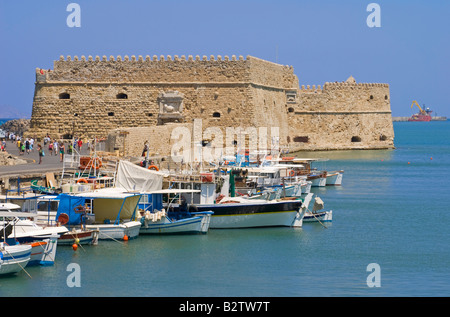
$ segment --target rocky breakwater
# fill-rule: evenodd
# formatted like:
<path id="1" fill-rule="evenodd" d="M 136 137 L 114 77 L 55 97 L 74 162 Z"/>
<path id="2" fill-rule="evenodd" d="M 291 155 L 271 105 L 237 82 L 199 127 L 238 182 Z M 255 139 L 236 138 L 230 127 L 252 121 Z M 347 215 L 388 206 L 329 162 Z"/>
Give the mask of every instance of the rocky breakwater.
<path id="1" fill-rule="evenodd" d="M 0 128 L 1 130 L 12 133 L 22 136 L 29 129 L 30 125 L 30 119 L 15 119 L 8 121 L 1 125 Z"/>
<path id="2" fill-rule="evenodd" d="M 27 161 L 16 157 L 12 155 L 5 151 L 0 151 L 0 166 L 9 166 L 13 165 L 26 164 L 27 162 Z"/>

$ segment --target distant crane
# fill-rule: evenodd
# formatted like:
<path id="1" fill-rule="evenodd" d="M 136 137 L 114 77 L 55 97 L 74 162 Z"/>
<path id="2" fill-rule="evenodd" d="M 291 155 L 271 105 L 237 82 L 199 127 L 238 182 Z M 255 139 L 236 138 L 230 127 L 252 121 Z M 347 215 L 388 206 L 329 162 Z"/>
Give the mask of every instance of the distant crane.
<path id="1" fill-rule="evenodd" d="M 427 112 L 423 110 L 417 102 L 418 101 L 414 100 L 413 99 L 411 107 L 412 109 L 415 104 L 420 110 L 420 113 L 424 115 L 428 114 L 427 113 Z"/>

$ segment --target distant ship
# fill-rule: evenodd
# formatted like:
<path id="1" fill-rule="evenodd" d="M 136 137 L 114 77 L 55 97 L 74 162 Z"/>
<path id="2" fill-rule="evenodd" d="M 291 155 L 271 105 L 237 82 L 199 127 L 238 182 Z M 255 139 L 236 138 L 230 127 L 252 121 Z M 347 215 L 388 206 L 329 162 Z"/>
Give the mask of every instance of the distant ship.
<path id="1" fill-rule="evenodd" d="M 417 113 L 412 115 L 408 120 L 409 121 L 421 121 L 425 122 L 433 120 L 432 119 L 431 114 L 432 112 L 429 107 L 424 110 L 422 109 L 417 102 L 418 101 L 413 100 L 411 107 L 412 108 L 415 104 L 419 109 L 420 111 Z"/>

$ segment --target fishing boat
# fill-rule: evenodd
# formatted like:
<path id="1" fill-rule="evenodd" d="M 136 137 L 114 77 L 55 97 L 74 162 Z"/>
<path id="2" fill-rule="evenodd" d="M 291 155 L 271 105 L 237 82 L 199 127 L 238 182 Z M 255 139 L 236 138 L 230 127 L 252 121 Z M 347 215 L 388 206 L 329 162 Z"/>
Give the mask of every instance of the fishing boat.
<path id="1" fill-rule="evenodd" d="M 31 257 L 28 263 L 29 266 L 34 265 L 41 265 L 45 266 L 54 264 L 56 254 L 58 234 L 49 230 L 44 234 L 45 229 L 39 230 L 41 228 L 29 220 L 22 220 L 25 214 L 30 214 L 25 212 L 4 211 L 0 211 L 0 221 L 1 225 L 0 232 L 0 238 L 9 245 L 17 245 L 19 244 L 31 246 Z M 13 208 L 15 204 L 8 204 Z M 39 228 L 36 230 L 32 228 Z"/>
<path id="2" fill-rule="evenodd" d="M 45 239 L 32 242 L 25 243 L 22 245 L 30 245 L 32 249 L 31 248 L 31 252 L 30 261 L 28 262 L 28 266 L 40 265 L 41 266 L 50 266 L 54 264 L 55 260 L 58 241 L 59 235 L 52 235 Z"/>
<path id="3" fill-rule="evenodd" d="M 235 177 L 235 184 L 237 195 L 253 195 L 259 192 L 270 191 L 274 196 L 278 191 L 282 197 L 300 197 L 304 193 L 310 192 L 311 186 L 312 183 L 307 181 L 306 176 L 299 175 L 292 173 L 290 166 L 282 165 L 273 166 L 251 167 L 243 169 L 237 168 L 233 170 Z M 277 199 L 273 196 L 267 200 Z M 299 167 L 297 164 L 295 167 Z"/>
<path id="4" fill-rule="evenodd" d="M 342 185 L 343 173 L 345 172 L 342 170 L 338 171 L 327 172 L 326 179 L 326 186 L 338 186 Z"/>
<path id="5" fill-rule="evenodd" d="M 95 229 L 88 229 L 83 226 L 82 220 L 84 219 L 82 215 L 76 218 L 79 222 L 71 222 L 69 224 L 67 217 L 57 217 L 57 212 L 60 200 L 59 196 L 49 195 L 38 197 L 38 205 L 37 218 L 34 219 L 38 225 L 49 226 L 67 226 L 68 230 L 66 233 L 60 235 L 58 242 L 59 245 L 67 245 L 71 246 L 75 243 L 79 245 L 97 244 L 99 231 Z"/>
<path id="6" fill-rule="evenodd" d="M 275 192 L 279 199 L 268 200 L 263 197 L 258 197 L 252 198 L 244 195 L 236 197 L 237 189 L 242 187 L 235 187 L 235 177 L 240 175 L 241 169 L 237 168 L 230 171 L 225 177 L 226 181 L 222 183 L 220 188 L 216 188 L 217 183 L 213 182 L 188 182 L 184 183 L 180 181 L 171 183 L 174 188 L 185 188 L 190 185 L 193 188 L 199 187 L 201 193 L 200 197 L 193 195 L 186 195 L 189 212 L 214 212 L 211 216 L 210 225 L 210 229 L 229 228 L 245 228 L 285 226 L 292 227 L 302 227 L 303 214 L 305 210 L 301 208 L 303 202 L 296 197 L 291 197 L 287 199 L 280 198 L 281 187 L 272 189 L 272 192 L 267 190 L 260 195 L 268 195 L 268 197 Z M 264 182 L 271 185 L 273 178 L 268 178 L 269 182 Z M 221 194 L 216 197 L 220 190 Z"/>
<path id="7" fill-rule="evenodd" d="M 14 229 L 10 233 L 6 238 L 14 239 L 22 243 L 38 240 L 42 240 L 54 235 L 61 235 L 69 231 L 67 228 L 63 226 L 55 227 L 57 226 L 48 226 L 46 227 L 40 226 L 33 220 L 38 215 L 34 213 L 20 211 L 21 207 L 19 205 L 10 203 L 0 203 L 0 230 L 9 226 L 9 227 Z"/>
<path id="8" fill-rule="evenodd" d="M 309 158 L 284 157 L 267 161 L 265 162 L 271 164 L 268 166 L 284 166 L 292 168 L 289 172 L 291 176 L 295 175 L 297 176 L 302 175 L 306 176 L 307 181 L 310 181 L 312 187 L 322 187 L 330 185 L 341 185 L 344 171 L 343 170 L 335 171 L 318 170 L 312 166 L 314 162 L 323 162 L 329 159 Z"/>
<path id="9" fill-rule="evenodd" d="M 11 274 L 17 273 L 22 270 L 26 267 L 31 258 L 31 254 L 32 246 L 28 245 L 8 245 L 4 242 L 0 242 L 0 275 Z"/>
<path id="10" fill-rule="evenodd" d="M 67 225 L 81 225 L 83 222 L 83 228 L 90 230 L 98 230 L 98 240 L 126 240 L 136 238 L 139 234 L 139 230 L 142 222 L 136 221 L 136 212 L 141 194 L 124 192 L 124 189 L 114 188 L 106 188 L 90 192 L 75 194 L 61 194 L 56 219 L 62 223 L 66 222 Z"/>
<path id="11" fill-rule="evenodd" d="M 302 204 L 302 200 L 293 200 L 283 201 L 273 200 L 271 201 L 259 199 L 251 199 L 239 197 L 224 197 L 219 203 L 213 204 L 200 204 L 190 207 L 201 212 L 206 211 L 211 211 L 214 213 L 211 217 L 210 229 L 217 229 L 246 228 L 271 227 L 285 226 L 290 227 L 301 227 L 304 214 L 304 210 L 301 208 Z"/>
<path id="12" fill-rule="evenodd" d="M 324 206 L 324 204 L 320 197 L 315 197 L 314 204 L 311 211 L 309 208 L 309 205 L 311 201 L 314 194 L 310 193 L 305 197 L 304 204 L 306 208 L 306 211 L 303 220 L 303 222 L 321 222 L 319 223 L 326 222 L 331 222 L 332 220 L 332 210 L 327 211 L 323 210 Z"/>
<path id="13" fill-rule="evenodd" d="M 196 212 L 189 209 L 184 195 L 188 194 L 201 192 L 200 190 L 166 189 L 143 194 L 139 205 L 141 213 L 140 219 L 141 223 L 140 234 L 206 234 L 209 229 L 211 216 L 213 215 L 213 211 L 208 211 Z M 165 199 L 166 203 L 162 203 Z"/>
<path id="14" fill-rule="evenodd" d="M 124 191 L 132 191 L 142 194 L 139 204 L 139 212 L 137 216 L 141 224 L 139 234 L 188 234 L 207 233 L 209 229 L 209 223 L 212 212 L 208 211 L 200 212 L 191 212 L 186 208 L 185 201 L 186 195 L 192 201 L 197 200 L 201 202 L 213 201 L 213 196 L 212 187 L 216 185 L 208 183 L 212 181 L 211 174 L 204 174 L 200 181 L 203 185 L 201 190 L 187 189 L 178 188 L 162 189 L 163 179 L 167 174 L 138 166 L 125 161 L 119 161 L 116 186 Z"/>

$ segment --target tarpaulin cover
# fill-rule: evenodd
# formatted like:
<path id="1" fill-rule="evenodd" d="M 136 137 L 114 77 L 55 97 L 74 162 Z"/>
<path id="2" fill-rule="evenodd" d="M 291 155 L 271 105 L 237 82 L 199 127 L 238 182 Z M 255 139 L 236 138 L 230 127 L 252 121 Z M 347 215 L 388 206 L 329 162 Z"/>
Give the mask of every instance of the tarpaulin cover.
<path id="1" fill-rule="evenodd" d="M 148 192 L 162 189 L 163 177 L 166 175 L 163 173 L 146 169 L 127 161 L 120 161 L 118 167 L 116 179 L 116 187 L 119 187 L 129 191 Z"/>
<path id="2" fill-rule="evenodd" d="M 75 207 L 82 206 L 84 209 L 85 203 L 85 197 L 79 197 L 66 194 L 60 194 L 58 198 L 60 200 L 56 216 L 55 221 L 57 221 L 61 213 L 66 213 L 69 217 L 69 221 L 66 225 L 77 225 L 81 223 L 81 219 L 82 213 L 75 212 Z"/>

